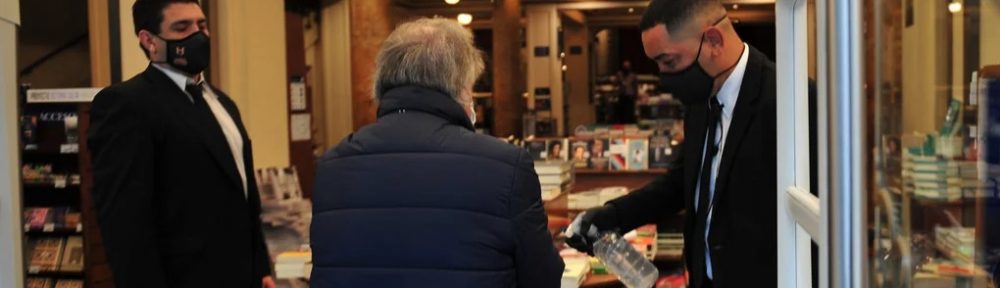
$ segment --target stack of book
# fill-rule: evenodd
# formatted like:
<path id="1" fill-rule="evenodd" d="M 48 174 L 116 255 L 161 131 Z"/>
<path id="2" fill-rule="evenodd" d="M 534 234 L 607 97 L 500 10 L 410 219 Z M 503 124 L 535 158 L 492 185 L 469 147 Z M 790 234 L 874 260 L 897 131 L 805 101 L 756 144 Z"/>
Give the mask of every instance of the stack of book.
<path id="1" fill-rule="evenodd" d="M 33 239 L 29 242 L 30 259 L 28 265 L 29 274 L 34 273 L 53 271 L 72 272 L 81 272 L 83 269 L 84 261 L 83 238 L 80 236 L 71 236 L 67 238 L 55 237 L 49 237 Z"/>
<path id="2" fill-rule="evenodd" d="M 682 256 L 684 247 L 683 233 L 659 233 L 656 240 L 657 248 L 656 257 L 673 258 L 678 258 Z"/>
<path id="3" fill-rule="evenodd" d="M 275 276 L 279 279 L 292 279 L 309 278 L 312 267 L 312 252 L 283 252 L 276 257 L 275 266 Z"/>
<path id="4" fill-rule="evenodd" d="M 574 180 L 573 165 L 573 161 L 557 160 L 551 160 L 549 161 L 537 161 L 534 163 L 535 171 L 539 178 L 539 182 L 541 186 L 541 197 L 543 201 L 548 201 L 553 199 L 564 192 L 570 191 Z"/>
<path id="5" fill-rule="evenodd" d="M 563 257 L 563 259 L 565 266 L 562 276 L 560 288 L 577 288 L 581 286 L 590 271 L 590 262 L 586 255 L 581 256 L 575 256 Z"/>
<path id="6" fill-rule="evenodd" d="M 975 244 L 975 229 L 963 227 L 940 227 L 935 227 L 935 243 L 939 250 L 953 262 L 972 265 L 974 260 Z"/>
<path id="7" fill-rule="evenodd" d="M 577 210 L 584 210 L 602 206 L 607 202 L 622 196 L 628 194 L 628 189 L 625 187 L 608 187 L 575 193 L 568 195 L 568 209 Z"/>
<path id="8" fill-rule="evenodd" d="M 989 189 L 978 177 L 977 163 L 973 161 L 960 161 L 943 159 L 937 156 L 925 156 L 915 155 L 907 151 L 904 155 L 904 160 L 902 164 L 902 170 L 903 191 L 911 193 L 918 199 L 951 201 L 955 201 L 965 198 L 985 197 Z"/>

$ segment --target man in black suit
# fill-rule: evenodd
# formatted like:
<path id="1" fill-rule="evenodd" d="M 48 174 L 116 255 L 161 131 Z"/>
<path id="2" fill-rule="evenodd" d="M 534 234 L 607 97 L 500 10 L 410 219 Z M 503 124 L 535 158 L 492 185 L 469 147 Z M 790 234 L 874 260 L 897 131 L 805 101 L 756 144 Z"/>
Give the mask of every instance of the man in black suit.
<path id="1" fill-rule="evenodd" d="M 97 95 L 92 106 L 92 124 L 88 140 L 93 157 L 94 187 L 93 193 L 103 240 L 117 287 L 275 287 L 270 275 L 270 263 L 259 217 L 260 200 L 254 178 L 251 145 L 235 103 L 221 91 L 204 82 L 201 72 L 209 63 L 209 35 L 204 14 L 196 0 L 137 0 L 133 7 L 135 30 L 151 63 L 145 71 L 125 82 L 108 87 Z"/>
<path id="2" fill-rule="evenodd" d="M 670 91 L 686 105 L 685 128 L 686 142 L 673 170 L 643 188 L 583 214 L 574 230 L 591 231 L 592 225 L 599 231 L 628 231 L 682 210 L 686 211 L 685 224 L 685 257 L 692 287 L 777 287 L 776 192 L 776 124 L 775 119 L 776 77 L 774 64 L 764 54 L 744 43 L 736 32 L 719 0 L 653 0 L 643 18 L 641 25 L 642 39 L 647 56 L 657 62 L 661 73 L 661 87 Z M 572 246 L 589 251 L 594 240 L 594 232 L 584 236 L 575 236 L 569 241 Z"/>

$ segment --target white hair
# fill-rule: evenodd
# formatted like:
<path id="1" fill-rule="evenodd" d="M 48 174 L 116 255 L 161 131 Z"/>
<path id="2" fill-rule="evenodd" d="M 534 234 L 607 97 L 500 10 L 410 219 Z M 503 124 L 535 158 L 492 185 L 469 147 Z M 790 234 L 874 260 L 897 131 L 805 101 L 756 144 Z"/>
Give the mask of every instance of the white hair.
<path id="1" fill-rule="evenodd" d="M 464 89 L 470 89 L 485 68 L 481 53 L 474 45 L 472 33 L 453 20 L 444 18 L 422 18 L 401 25 L 394 30 L 383 43 L 376 60 L 376 68 L 374 80 L 374 96 L 377 102 L 389 89 L 407 85 L 414 85 L 437 89 L 447 94 L 457 101 L 462 102 L 461 96 Z"/>

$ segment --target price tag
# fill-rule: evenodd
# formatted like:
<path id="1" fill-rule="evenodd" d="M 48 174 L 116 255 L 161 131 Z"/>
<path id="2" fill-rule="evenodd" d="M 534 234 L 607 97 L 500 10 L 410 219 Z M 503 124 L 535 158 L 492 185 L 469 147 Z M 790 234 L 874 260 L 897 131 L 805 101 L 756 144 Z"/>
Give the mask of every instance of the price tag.
<path id="1" fill-rule="evenodd" d="M 43 226 L 43 232 L 51 232 L 55 231 L 55 224 L 53 223 L 48 223 Z"/>
<path id="2" fill-rule="evenodd" d="M 55 188 L 66 188 L 67 184 L 67 180 L 64 178 L 60 178 L 62 179 L 56 179 L 54 180 L 54 184 Z"/>
<path id="3" fill-rule="evenodd" d="M 78 153 L 79 149 L 79 144 L 64 144 L 60 146 L 60 153 L 65 154 L 74 154 Z"/>

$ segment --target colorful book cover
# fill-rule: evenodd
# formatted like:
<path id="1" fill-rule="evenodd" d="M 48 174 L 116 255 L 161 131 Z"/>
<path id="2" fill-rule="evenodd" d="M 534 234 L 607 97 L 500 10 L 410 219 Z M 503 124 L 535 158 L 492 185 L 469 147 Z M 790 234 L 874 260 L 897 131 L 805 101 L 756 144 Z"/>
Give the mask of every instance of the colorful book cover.
<path id="1" fill-rule="evenodd" d="M 31 257 L 29 263 L 29 271 L 54 271 L 58 267 L 60 258 L 64 243 L 64 238 L 42 238 L 36 240 L 32 246 Z"/>
<path id="2" fill-rule="evenodd" d="M 32 230 L 37 229 L 42 229 L 46 222 L 50 209 L 51 208 L 46 208 L 28 208 L 25 214 L 25 222 Z"/>
<path id="3" fill-rule="evenodd" d="M 627 159 L 629 151 L 628 147 L 627 140 L 623 138 L 614 138 L 609 140 L 609 154 L 610 170 L 615 171 L 621 171 L 629 169 L 627 165 L 628 161 Z"/>
<path id="4" fill-rule="evenodd" d="M 595 138 L 591 141 L 590 150 L 590 162 L 588 168 L 596 170 L 608 170 L 609 168 L 608 152 L 609 146 L 609 138 L 598 137 L 600 138 Z"/>
<path id="5" fill-rule="evenodd" d="M 568 160 L 568 149 L 569 151 L 568 143 L 568 139 L 564 138 L 559 139 L 550 139 L 546 141 L 548 149 L 547 152 L 546 160 Z"/>
<path id="6" fill-rule="evenodd" d="M 574 163 L 574 167 L 579 168 L 585 168 L 589 165 L 590 155 L 590 139 L 574 139 L 571 144 L 572 156 L 572 160 Z"/>
<path id="7" fill-rule="evenodd" d="M 60 267 L 60 271 L 79 272 L 83 270 L 84 266 L 84 255 L 83 238 L 80 236 L 72 236 L 67 238 Z"/>
<path id="8" fill-rule="evenodd" d="M 648 169 L 648 139 L 628 139 L 627 142 L 628 148 L 626 169 L 635 171 Z"/>
<path id="9" fill-rule="evenodd" d="M 649 140 L 649 160 L 648 164 L 650 169 L 658 169 L 669 168 L 671 163 L 676 159 L 674 148 L 671 144 L 671 139 L 669 132 L 664 131 L 660 132 L 656 132 Z"/>
<path id="10" fill-rule="evenodd" d="M 33 277 L 31 278 L 27 278 L 25 282 L 25 287 L 28 288 L 52 288 L 52 279 L 48 278 L 37 278 Z"/>
<path id="11" fill-rule="evenodd" d="M 83 288 L 83 281 L 81 280 L 80 280 L 61 279 L 56 282 L 55 287 L 56 288 Z"/>

